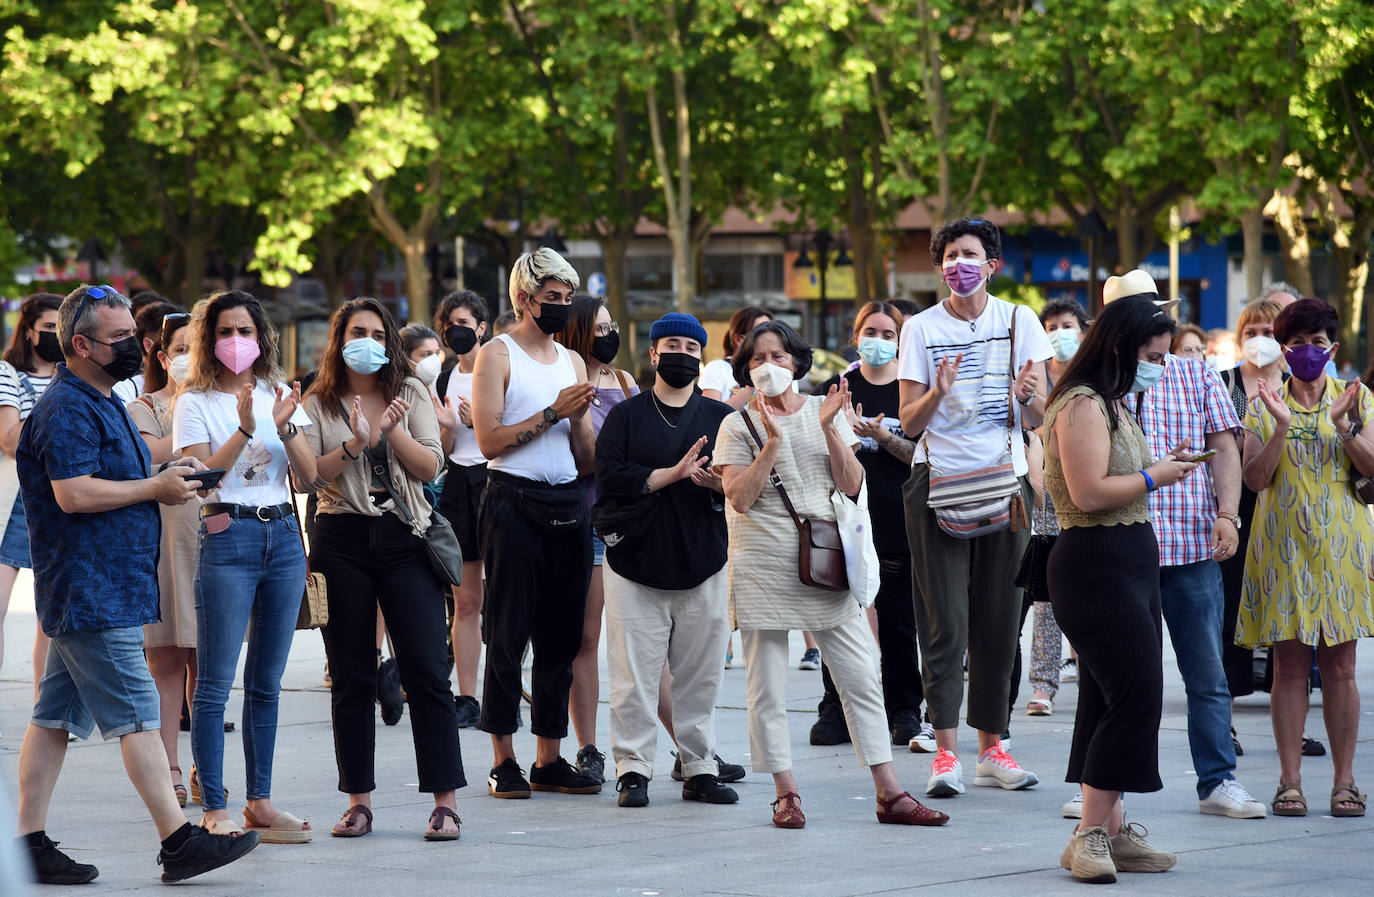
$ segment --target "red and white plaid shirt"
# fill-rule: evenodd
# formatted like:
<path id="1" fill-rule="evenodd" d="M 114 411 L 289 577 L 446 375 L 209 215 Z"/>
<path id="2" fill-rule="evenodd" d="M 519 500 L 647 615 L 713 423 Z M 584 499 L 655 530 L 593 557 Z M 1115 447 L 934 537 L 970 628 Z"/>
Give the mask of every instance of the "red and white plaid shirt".
<path id="1" fill-rule="evenodd" d="M 1160 382 L 1145 394 L 1139 418 L 1155 458 L 1161 458 L 1186 438 L 1190 451 L 1203 451 L 1207 434 L 1239 430 L 1240 424 L 1232 399 L 1218 372 L 1202 361 L 1170 355 L 1165 359 L 1165 372 Z M 1211 559 L 1211 532 L 1218 513 L 1210 467 L 1204 463 L 1197 472 L 1176 484 L 1150 493 L 1149 508 L 1159 547 L 1161 566 L 1179 566 Z M 1135 411 L 1135 396 L 1129 396 L 1128 407 Z"/>

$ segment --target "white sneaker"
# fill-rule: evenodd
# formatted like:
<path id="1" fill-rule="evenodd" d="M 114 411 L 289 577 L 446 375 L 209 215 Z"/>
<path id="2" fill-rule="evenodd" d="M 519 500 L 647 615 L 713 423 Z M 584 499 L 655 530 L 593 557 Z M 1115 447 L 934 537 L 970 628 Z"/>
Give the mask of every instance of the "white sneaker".
<path id="1" fill-rule="evenodd" d="M 1256 800 L 1234 779 L 1227 779 L 1218 785 L 1206 798 L 1199 800 L 1199 809 L 1202 814 L 1224 816 L 1235 818 L 1251 819 L 1266 818 L 1268 808 L 1261 802 Z"/>
<path id="2" fill-rule="evenodd" d="M 1083 795 L 1080 790 L 1070 801 L 1063 804 L 1061 812 L 1063 818 L 1074 819 L 1082 819 Z"/>
<path id="3" fill-rule="evenodd" d="M 1060 683 L 1076 683 L 1078 680 L 1078 660 L 1072 657 L 1068 657 L 1061 663 L 1060 678 Z"/>
<path id="4" fill-rule="evenodd" d="M 933 726 L 929 721 L 927 716 L 922 716 L 919 732 L 909 740 L 909 751 L 919 753 L 936 753 L 937 747 Z"/>
<path id="5" fill-rule="evenodd" d="M 931 766 L 931 774 L 926 791 L 927 796 L 940 797 L 950 797 L 964 793 L 965 789 L 962 779 L 962 766 L 956 755 L 943 749 L 938 749 L 936 757 Z"/>
<path id="6" fill-rule="evenodd" d="M 1033 773 L 1022 769 L 1011 756 L 1002 748 L 1002 742 L 998 742 L 981 754 L 977 763 L 974 784 L 978 786 L 994 786 L 1009 790 L 1020 790 L 1038 784 L 1038 777 Z"/>

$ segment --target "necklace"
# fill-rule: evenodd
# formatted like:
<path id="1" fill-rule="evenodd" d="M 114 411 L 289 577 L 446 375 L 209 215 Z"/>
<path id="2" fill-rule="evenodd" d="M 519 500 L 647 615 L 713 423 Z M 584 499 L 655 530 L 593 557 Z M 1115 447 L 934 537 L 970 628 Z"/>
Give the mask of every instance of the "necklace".
<path id="1" fill-rule="evenodd" d="M 670 422 L 669 421 L 659 406 L 659 401 L 651 388 L 650 393 L 656 411 L 665 424 L 671 429 L 677 429 L 677 425 Z"/>
<path id="2" fill-rule="evenodd" d="M 946 308 L 949 313 L 958 319 L 969 324 L 971 330 L 975 330 L 977 317 L 971 319 L 966 317 L 957 310 L 952 297 L 946 300 Z"/>

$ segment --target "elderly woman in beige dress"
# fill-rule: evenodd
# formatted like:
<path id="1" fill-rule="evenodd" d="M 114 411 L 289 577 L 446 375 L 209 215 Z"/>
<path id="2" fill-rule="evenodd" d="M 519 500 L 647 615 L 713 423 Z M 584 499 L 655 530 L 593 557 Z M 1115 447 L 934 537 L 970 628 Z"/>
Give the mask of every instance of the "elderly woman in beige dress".
<path id="1" fill-rule="evenodd" d="M 901 788 L 895 775 L 882 692 L 876 669 L 875 647 L 861 606 L 850 591 L 828 591 L 803 584 L 798 578 L 799 532 L 769 476 L 774 470 L 801 518 L 836 520 L 830 496 L 836 489 L 852 497 L 860 493 L 864 472 L 853 451 L 858 442 L 843 413 L 849 397 L 845 380 L 825 397 L 801 395 L 790 386 L 811 367 L 812 348 L 788 325 L 773 320 L 752 329 L 732 359 L 738 382 L 752 382 L 759 392 L 748 407 L 726 417 L 718 433 L 714 463 L 723 479 L 730 547 L 728 610 L 741 632 L 746 663 L 749 730 L 753 770 L 773 774 L 776 796 L 772 821 L 780 828 L 801 828 L 806 824 L 792 767 L 785 701 L 789 629 L 809 630 L 816 638 L 831 670 L 859 761 L 870 767 L 876 790 L 879 822 L 915 825 L 942 825 L 949 816 L 926 808 Z"/>

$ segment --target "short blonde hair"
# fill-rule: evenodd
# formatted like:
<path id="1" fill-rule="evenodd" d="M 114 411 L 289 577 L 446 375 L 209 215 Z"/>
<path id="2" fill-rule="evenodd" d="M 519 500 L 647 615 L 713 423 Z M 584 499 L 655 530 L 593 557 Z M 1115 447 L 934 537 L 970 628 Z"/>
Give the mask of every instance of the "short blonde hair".
<path id="1" fill-rule="evenodd" d="M 568 284 L 574 291 L 580 287 L 580 278 L 575 270 L 562 255 L 549 247 L 541 247 L 535 251 L 522 254 L 512 268 L 509 281 L 509 298 L 517 320 L 522 319 L 523 312 L 518 303 L 518 293 L 523 292 L 532 297 L 550 279 Z"/>
<path id="2" fill-rule="evenodd" d="M 1239 314 L 1236 331 L 1236 338 L 1238 343 L 1243 341 L 1242 336 L 1246 328 L 1256 323 L 1273 323 L 1283 308 L 1279 303 L 1270 299 L 1262 298 L 1251 302 L 1242 308 Z"/>

